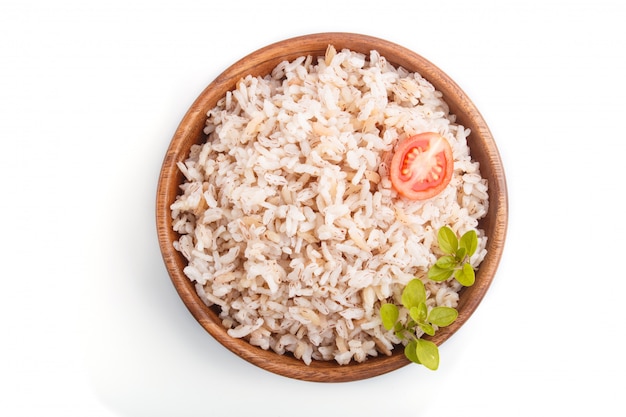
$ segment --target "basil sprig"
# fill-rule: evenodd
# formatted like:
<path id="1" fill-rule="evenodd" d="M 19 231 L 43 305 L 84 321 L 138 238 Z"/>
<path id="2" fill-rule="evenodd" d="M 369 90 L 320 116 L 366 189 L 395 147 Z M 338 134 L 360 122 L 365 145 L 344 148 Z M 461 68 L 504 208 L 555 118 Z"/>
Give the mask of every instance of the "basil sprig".
<path id="1" fill-rule="evenodd" d="M 439 363 L 439 353 L 438 346 L 431 341 L 418 337 L 418 330 L 429 336 L 434 336 L 437 328 L 446 327 L 453 323 L 458 316 L 458 312 L 455 308 L 443 306 L 437 306 L 430 309 L 426 305 L 427 297 L 424 283 L 418 278 L 413 278 L 404 288 L 401 295 L 402 306 L 409 312 L 404 322 L 399 320 L 400 310 L 398 306 L 392 303 L 384 303 L 380 309 L 380 315 L 384 328 L 389 331 L 393 330 L 398 339 L 407 340 L 404 351 L 405 356 L 412 362 L 423 365 L 429 369 L 434 370 L 438 369 Z M 451 228 L 444 226 L 438 232 L 438 245 L 443 254 L 428 271 L 427 276 L 431 280 L 439 282 L 449 279 L 453 276 L 462 286 L 471 286 L 475 281 L 475 273 L 469 259 L 476 251 L 478 244 L 476 231 L 472 230 L 467 232 L 459 239 Z"/>
<path id="2" fill-rule="evenodd" d="M 476 230 L 468 230 L 459 240 L 453 230 L 447 226 L 443 226 L 438 232 L 438 241 L 440 250 L 444 253 L 428 271 L 428 278 L 438 282 L 448 280 L 452 275 L 462 286 L 470 286 L 474 284 L 475 280 L 475 271 L 470 263 L 470 259 L 476 251 L 478 243 Z"/>

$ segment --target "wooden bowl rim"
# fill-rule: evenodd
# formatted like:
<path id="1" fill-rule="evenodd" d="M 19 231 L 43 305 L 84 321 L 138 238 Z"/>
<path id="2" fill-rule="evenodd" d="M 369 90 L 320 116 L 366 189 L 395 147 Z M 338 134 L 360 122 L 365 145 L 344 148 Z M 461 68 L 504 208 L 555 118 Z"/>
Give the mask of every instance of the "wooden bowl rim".
<path id="1" fill-rule="evenodd" d="M 294 37 L 273 43 L 249 54 L 226 69 L 202 91 L 186 113 L 174 134 L 163 161 L 157 187 L 156 216 L 157 235 L 162 256 L 173 285 L 187 308 L 204 329 L 227 349 L 260 368 L 286 377 L 313 382 L 347 382 L 378 376 L 400 368 L 409 363 L 399 347 L 391 356 L 378 356 L 361 363 L 352 363 L 342 366 L 332 362 L 315 361 L 309 366 L 289 355 L 280 355 L 251 345 L 247 341 L 230 337 L 213 309 L 207 307 L 196 293 L 193 284 L 182 272 L 187 260 L 173 248 L 172 242 L 179 237 L 172 229 L 170 206 L 178 192 L 182 176 L 175 165 L 186 158 L 191 144 L 200 142 L 207 111 L 245 74 L 265 75 L 281 61 L 294 59 L 303 55 L 322 55 L 328 45 L 333 44 L 337 50 L 346 48 L 368 54 L 375 49 L 391 63 L 419 73 L 443 93 L 444 98 L 461 123 L 472 129 L 469 143 L 473 159 L 475 150 L 472 146 L 476 141 L 480 142 L 481 171 L 489 171 L 489 210 L 485 227 L 489 229 L 488 254 L 478 270 L 475 286 L 462 290 L 472 294 L 460 299 L 459 316 L 453 325 L 440 330 L 432 340 L 439 345 L 453 335 L 470 317 L 482 300 L 494 277 L 502 255 L 508 222 L 508 199 L 505 175 L 498 149 L 489 129 L 478 110 L 457 84 L 439 68 L 415 52 L 389 41 L 363 34 L 340 32 L 325 32 Z"/>

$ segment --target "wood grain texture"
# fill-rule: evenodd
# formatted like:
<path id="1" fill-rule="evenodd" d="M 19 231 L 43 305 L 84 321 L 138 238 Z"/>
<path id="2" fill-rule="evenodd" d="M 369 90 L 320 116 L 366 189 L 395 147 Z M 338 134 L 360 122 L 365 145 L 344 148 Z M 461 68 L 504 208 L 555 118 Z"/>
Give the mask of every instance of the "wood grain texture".
<path id="1" fill-rule="evenodd" d="M 179 237 L 172 229 L 170 208 L 184 179 L 175 164 L 186 159 L 191 145 L 205 141 L 203 131 L 207 112 L 230 90 L 234 89 L 237 81 L 247 75 L 266 75 L 281 61 L 294 59 L 303 55 L 323 56 L 328 45 L 333 44 L 337 50 L 346 48 L 367 54 L 374 48 L 391 63 L 419 73 L 440 91 L 459 123 L 472 130 L 468 141 L 473 159 L 479 161 L 482 175 L 488 179 L 490 204 L 487 216 L 480 224 L 488 236 L 488 254 L 478 270 L 475 285 L 462 290 L 458 306 L 459 318 L 450 326 L 439 330 L 432 340 L 438 344 L 445 342 L 469 319 L 482 300 L 493 280 L 504 249 L 508 220 L 508 202 L 505 174 L 496 144 L 486 123 L 478 110 L 457 84 L 436 66 L 416 53 L 389 41 L 359 34 L 345 33 L 322 33 L 293 38 L 275 43 L 254 52 L 230 66 L 203 91 L 188 110 L 176 131 L 164 158 L 158 184 L 156 200 L 156 222 L 159 243 L 163 259 L 173 284 L 187 308 L 202 327 L 225 347 L 249 362 L 269 371 L 286 377 L 315 382 L 344 382 L 370 378 L 390 372 L 408 364 L 401 349 L 396 349 L 392 355 L 372 358 L 363 363 L 340 366 L 333 362 L 314 361 L 310 366 L 288 355 L 279 355 L 256 347 L 243 340 L 230 338 L 221 324 L 216 311 L 206 306 L 197 295 L 192 284 L 182 272 L 187 262 L 171 245 Z"/>

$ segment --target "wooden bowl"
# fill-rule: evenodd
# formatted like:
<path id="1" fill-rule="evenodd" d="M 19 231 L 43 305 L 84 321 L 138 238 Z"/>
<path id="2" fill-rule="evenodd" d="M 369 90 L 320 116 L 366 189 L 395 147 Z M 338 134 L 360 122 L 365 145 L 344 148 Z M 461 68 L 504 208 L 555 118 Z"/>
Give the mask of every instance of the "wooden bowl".
<path id="1" fill-rule="evenodd" d="M 179 192 L 179 186 L 184 180 L 175 163 L 185 160 L 192 145 L 206 140 L 203 131 L 207 111 L 215 106 L 217 101 L 234 88 L 237 81 L 247 75 L 267 75 L 280 61 L 293 59 L 304 55 L 323 56 L 328 45 L 333 44 L 338 51 L 343 48 L 368 54 L 374 48 L 391 63 L 420 74 L 442 92 L 444 100 L 449 104 L 451 113 L 456 114 L 458 122 L 472 131 L 468 141 L 473 159 L 479 161 L 482 176 L 488 179 L 489 193 L 489 212 L 480 224 L 488 237 L 487 255 L 477 271 L 475 285 L 462 289 L 458 307 L 459 317 L 451 326 L 440 329 L 432 340 L 439 345 L 448 339 L 468 320 L 483 298 L 493 279 L 503 251 L 508 219 L 507 189 L 502 163 L 496 145 L 488 127 L 478 110 L 457 84 L 436 66 L 416 53 L 394 43 L 365 35 L 346 33 L 320 33 L 284 40 L 259 49 L 230 66 L 203 91 L 188 110 L 174 135 L 163 162 L 157 189 L 156 218 L 159 243 L 165 264 L 174 286 L 186 306 L 201 326 L 224 346 L 242 358 L 270 372 L 296 379 L 320 382 L 344 382 L 374 377 L 397 369 L 408 364 L 402 348 L 397 348 L 391 356 L 378 356 L 365 361 L 342 366 L 332 362 L 314 361 L 309 366 L 289 355 L 280 355 L 254 346 L 243 340 L 230 337 L 222 325 L 217 312 L 202 302 L 189 279 L 182 273 L 187 261 L 171 244 L 179 238 L 172 228 L 170 207 Z"/>

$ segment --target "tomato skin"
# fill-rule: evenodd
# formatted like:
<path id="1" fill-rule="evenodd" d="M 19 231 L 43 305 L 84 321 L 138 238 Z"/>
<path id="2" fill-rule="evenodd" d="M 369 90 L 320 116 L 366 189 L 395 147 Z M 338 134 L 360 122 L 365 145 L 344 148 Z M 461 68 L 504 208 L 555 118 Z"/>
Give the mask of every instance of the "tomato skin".
<path id="1" fill-rule="evenodd" d="M 410 137 L 399 143 L 392 157 L 389 174 L 393 188 L 403 197 L 413 200 L 427 200 L 441 193 L 450 182 L 453 172 L 454 162 L 450 145 L 444 137 L 435 132 L 425 132 Z"/>

